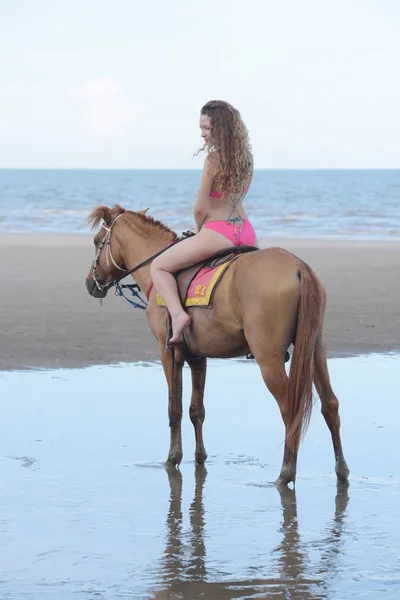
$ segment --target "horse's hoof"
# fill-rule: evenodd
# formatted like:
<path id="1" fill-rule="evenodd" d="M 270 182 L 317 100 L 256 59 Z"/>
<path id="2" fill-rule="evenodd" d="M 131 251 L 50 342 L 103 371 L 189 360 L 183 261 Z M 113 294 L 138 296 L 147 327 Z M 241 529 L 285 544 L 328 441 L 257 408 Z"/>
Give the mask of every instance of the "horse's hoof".
<path id="1" fill-rule="evenodd" d="M 338 482 L 343 483 L 347 483 L 350 471 L 344 459 L 339 459 L 336 464 L 336 468 L 335 469 L 337 477 Z"/>
<path id="2" fill-rule="evenodd" d="M 200 466 L 204 465 L 207 459 L 207 454 L 204 450 L 204 452 L 200 452 L 195 454 L 195 463 Z"/>
<path id="3" fill-rule="evenodd" d="M 341 471 L 336 471 L 337 479 L 338 483 L 344 484 L 348 484 L 349 472 L 348 468 L 347 470 Z"/>
<path id="4" fill-rule="evenodd" d="M 182 453 L 177 453 L 173 455 L 169 455 L 167 460 L 166 463 L 167 466 L 172 466 L 179 467 L 183 457 Z"/>
<path id="5" fill-rule="evenodd" d="M 287 478 L 279 477 L 274 483 L 274 485 L 278 488 L 283 488 L 287 489 L 288 488 L 288 484 L 293 480 Z"/>
<path id="6" fill-rule="evenodd" d="M 281 471 L 281 472 L 277 480 L 274 482 L 276 487 L 287 487 L 289 483 L 293 482 L 293 485 L 295 485 L 296 474 L 295 470 L 289 469 L 291 468 L 286 468 L 284 467 Z"/>

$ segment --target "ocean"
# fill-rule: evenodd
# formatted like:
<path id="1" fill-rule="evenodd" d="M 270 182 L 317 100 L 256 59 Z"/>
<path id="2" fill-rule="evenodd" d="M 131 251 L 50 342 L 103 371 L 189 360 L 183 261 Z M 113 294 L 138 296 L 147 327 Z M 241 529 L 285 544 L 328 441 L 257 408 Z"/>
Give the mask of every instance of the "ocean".
<path id="1" fill-rule="evenodd" d="M 45 233 L 62 234 L 89 233 L 85 218 L 97 204 L 113 205 L 117 203 L 130 210 L 150 209 L 148 214 L 160 220 L 179 233 L 193 225 L 193 207 L 201 172 L 196 170 L 0 170 L 0 233 Z M 400 240 L 400 170 L 355 170 L 275 171 L 261 170 L 255 172 L 252 185 L 245 200 L 246 208 L 260 239 L 275 236 L 295 238 L 316 238 L 378 240 Z"/>

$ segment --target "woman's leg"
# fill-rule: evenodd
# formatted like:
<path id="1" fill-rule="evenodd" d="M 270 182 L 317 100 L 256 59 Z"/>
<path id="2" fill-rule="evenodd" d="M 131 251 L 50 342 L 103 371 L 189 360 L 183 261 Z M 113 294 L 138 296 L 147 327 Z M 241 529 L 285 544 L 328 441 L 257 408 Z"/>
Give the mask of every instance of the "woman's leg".
<path id="1" fill-rule="evenodd" d="M 176 281 L 172 273 L 176 272 L 208 258 L 218 251 L 233 246 L 232 242 L 224 236 L 214 231 L 202 228 L 199 233 L 171 247 L 152 262 L 151 269 L 151 276 L 156 289 L 166 305 L 171 315 L 173 335 L 169 341 L 171 343 L 182 343 L 182 331 L 190 324 L 190 317 L 183 309 L 178 293 Z"/>

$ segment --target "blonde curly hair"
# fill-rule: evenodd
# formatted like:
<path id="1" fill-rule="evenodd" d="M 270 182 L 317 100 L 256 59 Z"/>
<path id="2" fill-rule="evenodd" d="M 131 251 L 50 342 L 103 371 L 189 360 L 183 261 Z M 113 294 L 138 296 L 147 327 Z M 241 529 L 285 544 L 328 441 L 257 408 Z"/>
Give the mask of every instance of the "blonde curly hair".
<path id="1" fill-rule="evenodd" d="M 233 193 L 241 193 L 245 181 L 253 169 L 253 161 L 248 131 L 242 119 L 239 111 L 226 101 L 214 100 L 206 103 L 201 110 L 201 115 L 207 115 L 211 121 L 211 143 L 200 148 L 197 153 L 204 151 L 208 152 L 209 158 L 209 168 L 214 180 L 215 187 L 223 191 L 223 197 Z"/>

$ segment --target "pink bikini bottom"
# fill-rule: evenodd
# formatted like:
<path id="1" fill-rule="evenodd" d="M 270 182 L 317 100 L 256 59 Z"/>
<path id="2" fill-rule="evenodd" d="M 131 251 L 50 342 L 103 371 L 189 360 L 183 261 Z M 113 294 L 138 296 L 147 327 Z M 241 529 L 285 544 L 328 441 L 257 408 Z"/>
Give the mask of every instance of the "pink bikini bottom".
<path id="1" fill-rule="evenodd" d="M 237 222 L 215 221 L 208 222 L 203 225 L 203 228 L 212 230 L 221 234 L 231 241 L 234 246 L 255 246 L 256 242 L 256 237 L 254 229 L 249 220 L 245 219 L 238 219 Z"/>

